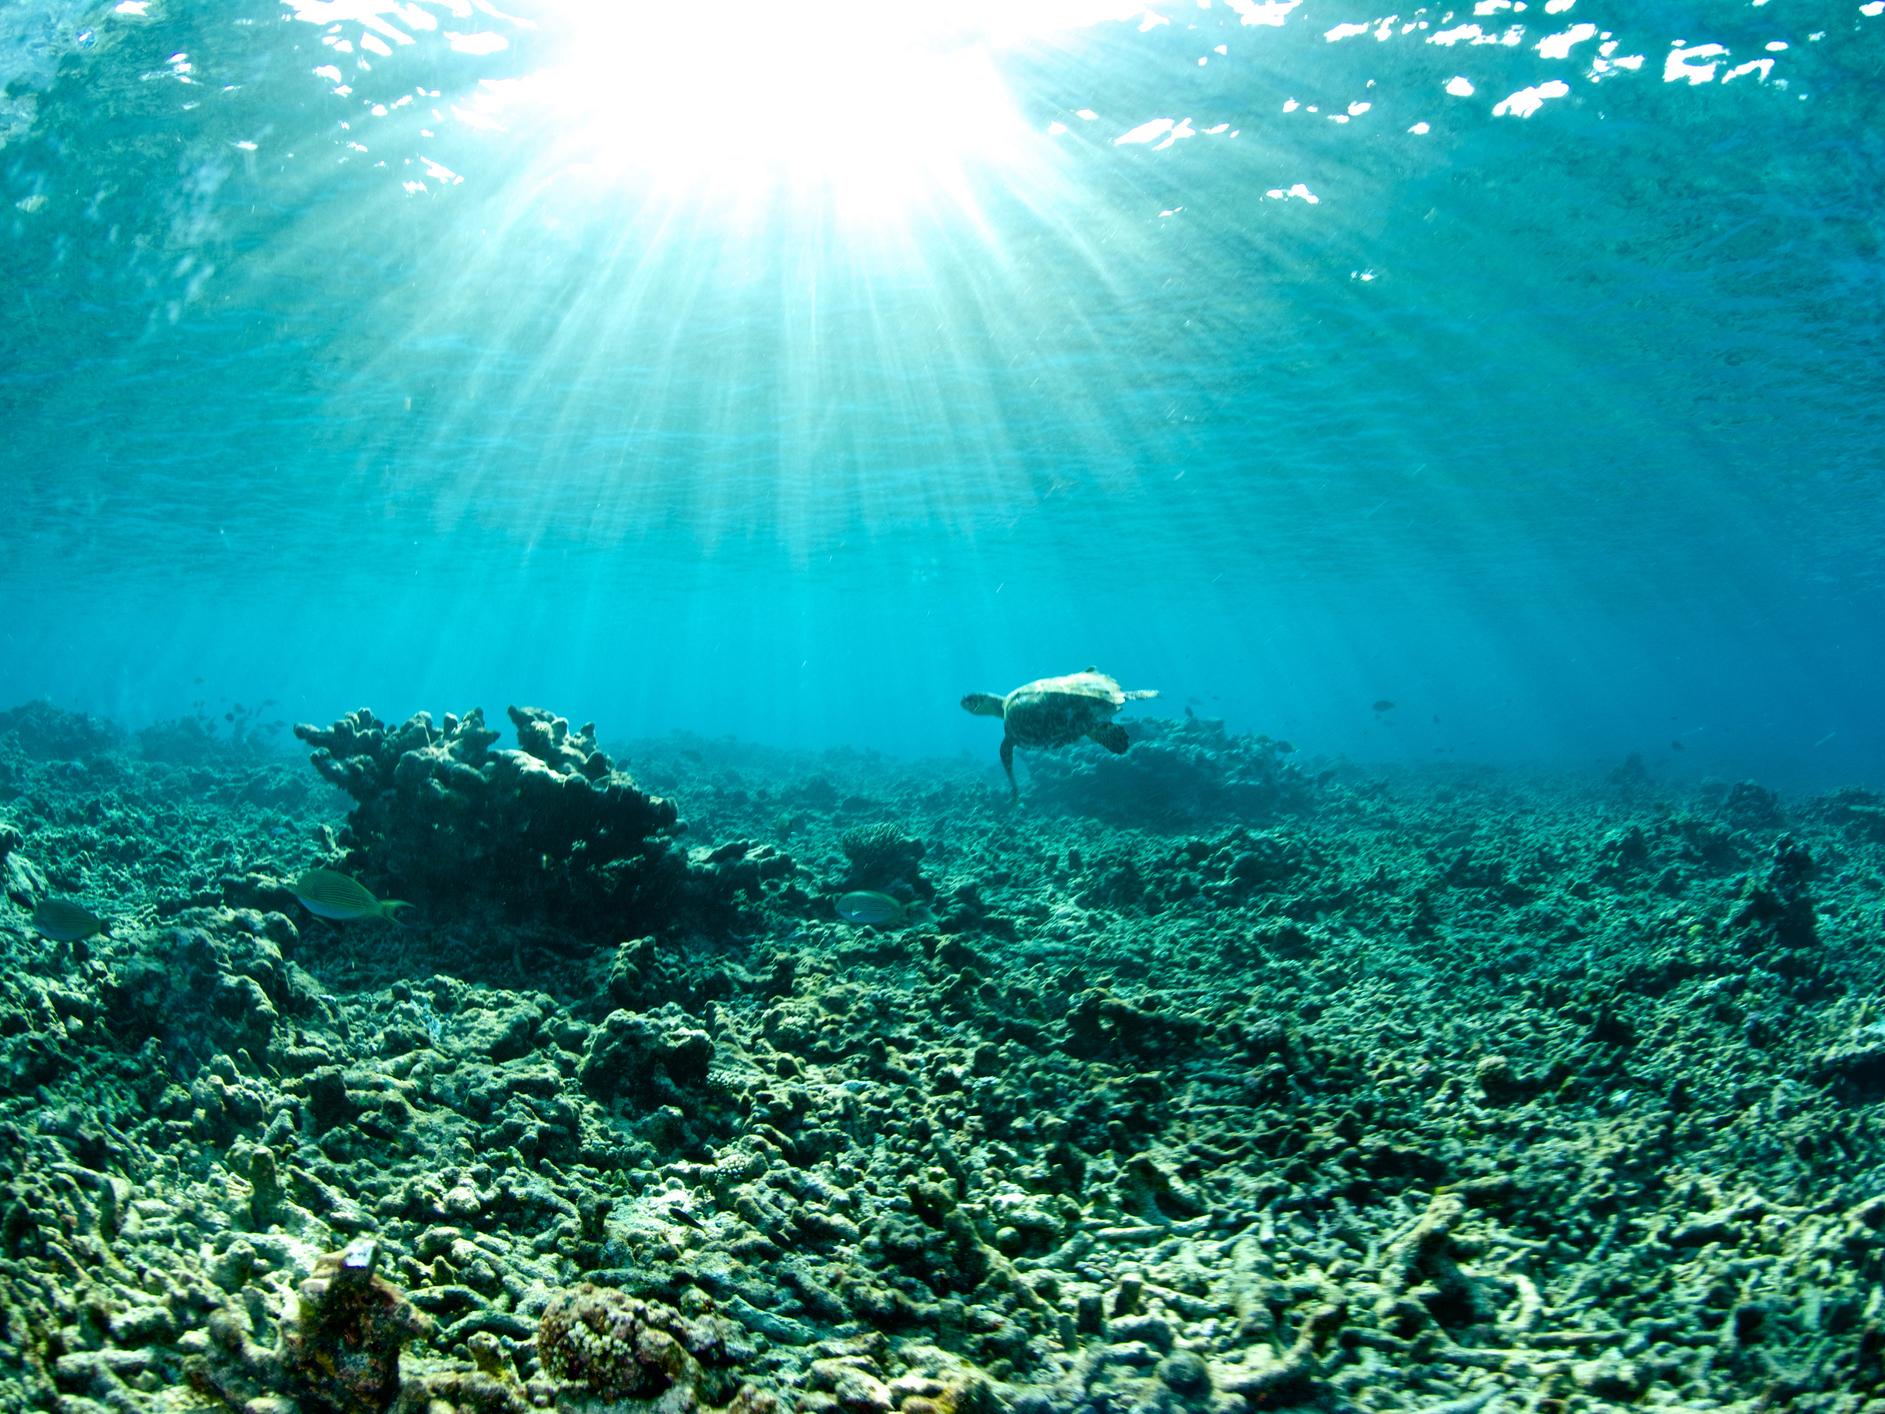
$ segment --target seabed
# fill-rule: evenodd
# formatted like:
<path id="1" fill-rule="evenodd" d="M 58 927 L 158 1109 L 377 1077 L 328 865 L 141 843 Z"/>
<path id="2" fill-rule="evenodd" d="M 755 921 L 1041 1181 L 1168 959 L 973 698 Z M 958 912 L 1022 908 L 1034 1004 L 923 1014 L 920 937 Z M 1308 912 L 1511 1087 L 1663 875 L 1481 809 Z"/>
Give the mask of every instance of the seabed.
<path id="1" fill-rule="evenodd" d="M 314 758 L 193 722 L 133 734 L 39 704 L 0 714 L 0 1377 L 3 1411 L 808 1411 L 842 1414 L 1230 1414 L 1289 1408 L 1446 1414 L 1885 1409 L 1885 1109 L 1885 799 L 1859 790 L 1785 799 L 1753 782 L 1658 782 L 1639 766 L 1568 775 L 1301 764 L 1286 745 L 1200 721 L 1136 720 L 1131 751 L 1023 756 L 1022 804 L 1011 808 L 994 754 L 932 765 L 675 738 L 604 752 L 595 733 L 546 711 L 513 710 L 514 749 L 477 713 L 388 724 L 367 713 L 297 730 Z M 292 885 L 307 867 L 335 868 L 415 906 L 395 922 L 327 923 L 298 904 Z M 109 921 L 109 933 L 58 942 L 31 926 L 42 897 L 74 898 Z M 904 928 L 853 927 L 832 902 L 858 888 L 925 905 Z"/>

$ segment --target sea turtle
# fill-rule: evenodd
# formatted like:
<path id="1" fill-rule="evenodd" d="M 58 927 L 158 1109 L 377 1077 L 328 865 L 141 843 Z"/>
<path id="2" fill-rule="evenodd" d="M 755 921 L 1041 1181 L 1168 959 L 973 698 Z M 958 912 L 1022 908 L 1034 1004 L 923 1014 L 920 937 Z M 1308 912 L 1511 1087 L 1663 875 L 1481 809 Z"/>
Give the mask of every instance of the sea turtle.
<path id="1" fill-rule="evenodd" d="M 1019 792 L 1014 780 L 1013 757 L 1015 747 L 1054 748 L 1067 745 L 1085 736 L 1117 755 L 1129 749 L 1125 729 L 1111 719 L 1125 702 L 1158 697 L 1157 690 L 1123 690 L 1115 679 L 1090 668 L 1083 672 L 1028 682 L 1003 697 L 987 693 L 970 693 L 963 698 L 960 705 L 972 714 L 1003 718 L 1005 728 L 999 755 L 1017 799 Z"/>

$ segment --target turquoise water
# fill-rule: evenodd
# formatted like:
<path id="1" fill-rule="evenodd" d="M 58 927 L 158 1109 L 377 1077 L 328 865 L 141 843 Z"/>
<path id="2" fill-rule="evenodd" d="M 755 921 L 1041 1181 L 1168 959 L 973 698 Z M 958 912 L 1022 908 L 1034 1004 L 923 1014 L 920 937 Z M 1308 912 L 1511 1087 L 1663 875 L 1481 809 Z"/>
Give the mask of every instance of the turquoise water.
<path id="1" fill-rule="evenodd" d="M 1357 759 L 1611 764 L 1636 751 L 1658 772 L 1821 784 L 1885 778 L 1880 204 L 1885 16 L 1857 3 L 1483 5 L 1379 15 L 1343 3 L 960 7 L 918 29 L 870 9 L 337 3 L 37 4 L 0 10 L 0 374 L 6 513 L 0 524 L 0 705 L 38 696 L 134 723 L 266 698 L 289 721 L 539 701 L 619 738 L 683 727 L 777 744 L 994 755 L 989 730 L 957 709 L 960 694 L 1094 665 L 1200 713 Z"/>

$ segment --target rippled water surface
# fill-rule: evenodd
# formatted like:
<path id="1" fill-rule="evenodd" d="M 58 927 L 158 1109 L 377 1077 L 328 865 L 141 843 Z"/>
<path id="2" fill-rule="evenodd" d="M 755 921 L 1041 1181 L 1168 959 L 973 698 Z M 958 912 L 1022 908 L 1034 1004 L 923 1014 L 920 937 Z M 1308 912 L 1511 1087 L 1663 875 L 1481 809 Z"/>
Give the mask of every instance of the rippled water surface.
<path id="1" fill-rule="evenodd" d="M 991 751 L 957 697 L 1093 663 L 1184 706 L 1327 753 L 1420 759 L 1612 761 L 1639 750 L 1659 771 L 1865 779 L 1881 776 L 1882 219 L 1885 17 L 1879 4 L 1541 1 L 1381 12 L 1321 1 L 936 6 L 918 20 L 873 7 L 257 0 L 83 5 L 42 2 L 0 10 L 0 403 L 5 419 L 0 700 L 40 696 L 133 719 L 270 696 L 291 719 L 537 700 L 626 734 L 684 725 L 784 743 Z"/>

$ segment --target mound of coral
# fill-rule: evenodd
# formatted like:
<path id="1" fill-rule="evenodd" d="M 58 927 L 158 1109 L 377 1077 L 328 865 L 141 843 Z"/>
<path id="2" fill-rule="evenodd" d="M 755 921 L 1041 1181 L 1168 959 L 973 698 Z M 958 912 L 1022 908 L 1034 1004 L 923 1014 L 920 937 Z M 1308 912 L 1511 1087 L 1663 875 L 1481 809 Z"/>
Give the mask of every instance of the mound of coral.
<path id="1" fill-rule="evenodd" d="M 325 728 L 297 724 L 294 735 L 313 746 L 315 770 L 356 802 L 338 839 L 339 866 L 436 912 L 463 916 L 471 903 L 487 904 L 510 918 L 608 936 L 670 928 L 689 915 L 724 913 L 737 892 L 761 892 L 761 880 L 781 872 L 741 847 L 716 850 L 695 861 L 674 842 L 682 828 L 673 802 L 645 792 L 597 746 L 593 723 L 574 730 L 565 719 L 540 708 L 510 707 L 518 745 L 502 749 L 479 708 L 435 722 L 423 711 L 392 728 L 363 708 Z"/>
<path id="2" fill-rule="evenodd" d="M 1027 799 L 1037 808 L 1103 820 L 1126 826 L 1177 832 L 1232 823 L 1268 824 L 1312 810 L 1327 780 L 1298 769 L 1291 744 L 1264 736 L 1231 733 L 1222 721 L 1188 715 L 1182 718 L 1127 718 L 1125 723 L 1131 747 L 1121 756 L 1081 750 L 1058 753 L 1021 753 L 1028 773 Z"/>

